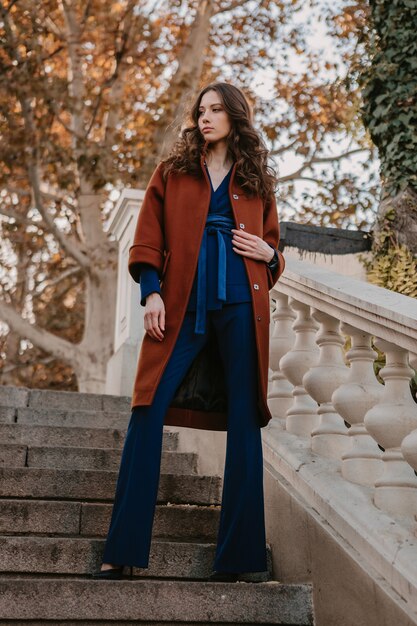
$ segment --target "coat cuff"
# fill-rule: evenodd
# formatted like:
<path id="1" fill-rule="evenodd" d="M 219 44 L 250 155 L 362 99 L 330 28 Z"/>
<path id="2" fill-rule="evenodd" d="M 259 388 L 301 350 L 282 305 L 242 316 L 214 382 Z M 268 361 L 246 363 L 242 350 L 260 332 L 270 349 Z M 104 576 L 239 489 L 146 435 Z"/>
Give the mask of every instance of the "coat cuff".
<path id="1" fill-rule="evenodd" d="M 158 275 L 161 275 L 164 264 L 164 252 L 157 248 L 143 244 L 135 244 L 129 248 L 128 270 L 135 282 L 140 282 L 141 264 L 148 264 L 154 267 L 158 273 Z"/>

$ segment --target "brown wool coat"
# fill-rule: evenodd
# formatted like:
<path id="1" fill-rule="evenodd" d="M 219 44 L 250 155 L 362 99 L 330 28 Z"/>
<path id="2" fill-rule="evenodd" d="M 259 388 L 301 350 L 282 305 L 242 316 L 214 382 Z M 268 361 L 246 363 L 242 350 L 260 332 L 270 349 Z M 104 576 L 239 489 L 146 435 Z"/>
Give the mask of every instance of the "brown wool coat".
<path id="1" fill-rule="evenodd" d="M 199 252 L 209 207 L 211 189 L 202 154 L 199 160 L 203 175 L 199 178 L 186 174 L 169 174 L 165 184 L 162 177 L 163 163 L 158 164 L 148 184 L 138 218 L 133 243 L 129 251 L 129 272 L 137 283 L 140 279 L 139 263 L 148 263 L 157 269 L 161 279 L 161 294 L 166 312 L 164 337 L 162 341 L 154 340 L 146 332 L 142 340 L 133 391 L 132 407 L 151 404 L 159 382 L 171 355 L 183 321 L 197 267 Z M 216 341 L 211 340 L 194 361 L 171 403 L 163 424 L 215 430 L 227 430 L 227 397 L 224 385 L 224 376 Z M 279 252 L 279 268 L 272 273 L 265 262 L 243 256 L 252 293 L 253 318 L 255 327 L 258 360 L 259 422 L 261 427 L 266 426 L 271 417 L 267 402 L 270 308 L 269 293 L 284 269 L 285 261 Z M 235 179 L 236 162 L 233 166 L 228 189 L 236 226 L 260 237 L 276 248 L 279 242 L 279 227 L 275 195 L 267 203 L 260 198 L 247 198 Z"/>

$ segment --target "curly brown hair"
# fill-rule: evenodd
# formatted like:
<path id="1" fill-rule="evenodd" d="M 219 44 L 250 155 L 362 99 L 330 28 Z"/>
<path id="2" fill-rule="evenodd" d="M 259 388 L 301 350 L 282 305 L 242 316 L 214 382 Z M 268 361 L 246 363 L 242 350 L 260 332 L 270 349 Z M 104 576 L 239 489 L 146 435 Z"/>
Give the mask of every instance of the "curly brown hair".
<path id="1" fill-rule="evenodd" d="M 188 113 L 191 125 L 184 128 L 181 132 L 179 140 L 174 144 L 167 158 L 163 159 L 165 180 L 169 172 L 185 173 L 197 176 L 203 176 L 200 163 L 200 155 L 209 152 L 208 144 L 198 126 L 199 110 L 201 99 L 207 91 L 212 90 L 216 91 L 221 99 L 225 110 L 229 117 L 231 124 L 231 130 L 226 139 L 228 145 L 227 154 L 231 161 L 237 161 L 236 170 L 236 180 L 247 196 L 257 196 L 267 200 L 275 191 L 278 180 L 275 168 L 268 163 L 269 152 L 259 134 L 254 128 L 252 110 L 243 92 L 235 86 L 224 82 L 213 82 L 204 87 L 197 96 Z"/>

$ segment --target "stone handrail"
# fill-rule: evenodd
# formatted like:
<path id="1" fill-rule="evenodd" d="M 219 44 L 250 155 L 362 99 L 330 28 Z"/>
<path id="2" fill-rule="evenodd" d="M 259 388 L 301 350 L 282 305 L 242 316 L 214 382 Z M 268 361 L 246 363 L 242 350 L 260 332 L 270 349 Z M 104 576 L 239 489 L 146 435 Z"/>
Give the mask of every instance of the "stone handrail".
<path id="1" fill-rule="evenodd" d="M 310 442 L 312 452 L 325 458 L 340 460 L 341 475 L 346 481 L 374 488 L 373 504 L 390 515 L 417 516 L 417 406 L 410 391 L 410 380 L 414 373 L 410 365 L 417 367 L 417 300 L 316 267 L 303 261 L 289 260 L 279 283 L 271 290 L 271 346 L 270 361 L 271 377 L 268 398 L 273 416 L 282 420 L 285 430 Z M 379 374 L 385 384 L 380 383 L 374 371 L 374 361 L 377 355 L 374 346 L 385 355 L 386 362 Z"/>

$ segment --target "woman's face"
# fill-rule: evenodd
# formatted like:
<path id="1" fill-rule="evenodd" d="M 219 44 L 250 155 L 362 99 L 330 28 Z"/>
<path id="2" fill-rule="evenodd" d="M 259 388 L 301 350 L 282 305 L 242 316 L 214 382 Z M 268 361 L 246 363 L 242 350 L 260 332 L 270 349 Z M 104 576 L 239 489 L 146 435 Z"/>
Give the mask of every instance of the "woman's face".
<path id="1" fill-rule="evenodd" d="M 228 115 L 224 108 L 219 95 L 216 91 L 210 90 L 204 94 L 200 102 L 198 124 L 200 131 L 206 140 L 212 143 L 225 138 L 229 133 L 231 129 L 231 123 Z"/>

